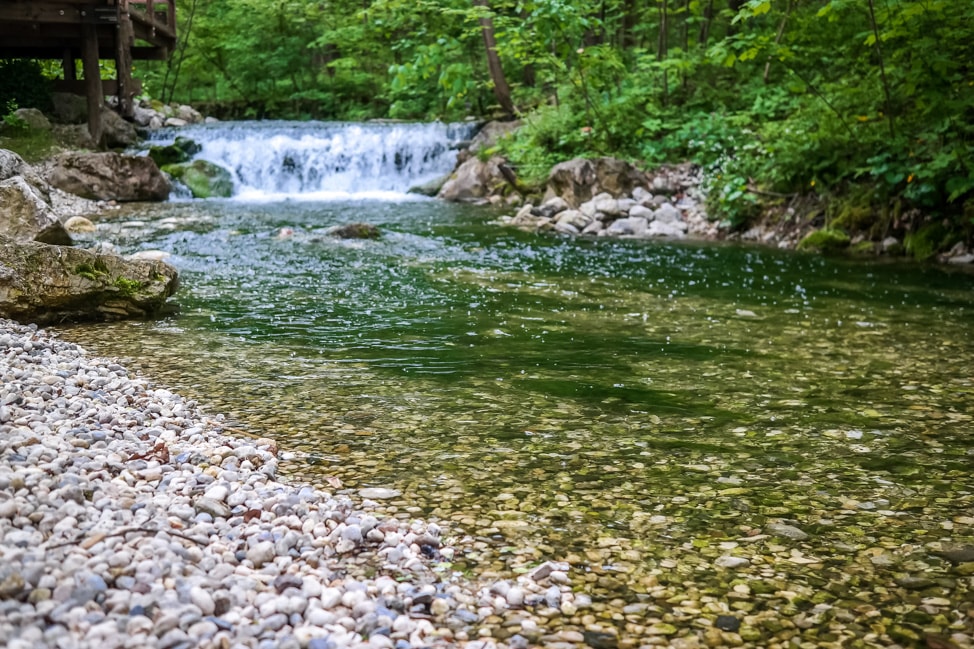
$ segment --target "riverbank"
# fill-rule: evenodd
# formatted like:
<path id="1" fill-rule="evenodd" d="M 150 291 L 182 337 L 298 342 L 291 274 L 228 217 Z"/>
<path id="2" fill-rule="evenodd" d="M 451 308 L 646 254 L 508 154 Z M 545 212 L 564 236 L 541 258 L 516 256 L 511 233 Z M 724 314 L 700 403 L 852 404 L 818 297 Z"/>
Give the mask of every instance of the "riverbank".
<path id="1" fill-rule="evenodd" d="M 545 563 L 546 570 L 482 588 L 452 571 L 450 561 L 464 541 L 433 522 L 375 515 L 376 501 L 389 496 L 383 489 L 363 489 L 354 500 L 277 479 L 278 449 L 272 440 L 227 437 L 221 416 L 205 415 L 195 403 L 151 384 L 109 359 L 88 357 L 82 349 L 34 328 L 0 319 L 0 372 L 3 376 L 0 413 L 0 633 L 11 649 L 45 646 L 100 647 L 366 647 L 461 646 L 484 635 L 477 647 L 494 646 L 483 620 L 504 613 L 507 636 L 538 627 L 531 614 L 519 610 L 526 600 L 573 602 L 564 573 Z"/>

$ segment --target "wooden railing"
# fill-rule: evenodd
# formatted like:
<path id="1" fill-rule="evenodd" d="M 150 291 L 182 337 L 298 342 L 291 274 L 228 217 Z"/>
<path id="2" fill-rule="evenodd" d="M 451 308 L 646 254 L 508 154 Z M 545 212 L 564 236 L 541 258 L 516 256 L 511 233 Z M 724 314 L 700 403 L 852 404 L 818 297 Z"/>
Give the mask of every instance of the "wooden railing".
<path id="1" fill-rule="evenodd" d="M 120 10 L 129 14 L 133 20 L 141 22 L 147 26 L 159 30 L 165 35 L 175 38 L 176 30 L 176 23 L 175 0 L 120 0 Z"/>

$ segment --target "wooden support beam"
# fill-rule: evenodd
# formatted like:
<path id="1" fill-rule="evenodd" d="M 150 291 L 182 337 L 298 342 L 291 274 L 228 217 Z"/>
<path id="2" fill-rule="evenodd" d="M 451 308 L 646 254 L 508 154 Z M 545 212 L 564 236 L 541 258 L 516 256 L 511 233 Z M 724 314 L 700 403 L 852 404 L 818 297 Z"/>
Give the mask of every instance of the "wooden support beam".
<path id="1" fill-rule="evenodd" d="M 134 114 L 133 98 L 135 93 L 132 75 L 132 48 L 134 41 L 132 23 L 126 10 L 120 13 L 116 37 L 116 49 L 117 95 L 120 114 L 127 119 L 131 119 Z"/>
<path id="2" fill-rule="evenodd" d="M 70 48 L 65 48 L 62 58 L 62 62 L 63 78 L 65 82 L 75 82 L 77 79 L 76 64 L 74 54 Z"/>
<path id="3" fill-rule="evenodd" d="M 101 113 L 104 103 L 104 98 L 100 75 L 97 31 L 94 25 L 86 24 L 81 26 L 83 43 L 82 50 L 83 71 L 84 75 L 88 110 L 88 130 L 93 140 L 100 146 L 102 137 Z"/>

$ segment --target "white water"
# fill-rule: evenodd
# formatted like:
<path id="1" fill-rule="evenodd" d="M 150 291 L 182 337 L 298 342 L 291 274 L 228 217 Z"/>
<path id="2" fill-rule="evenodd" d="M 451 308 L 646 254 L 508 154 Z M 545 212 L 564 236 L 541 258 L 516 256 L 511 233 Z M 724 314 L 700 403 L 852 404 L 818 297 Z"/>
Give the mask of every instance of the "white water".
<path id="1" fill-rule="evenodd" d="M 374 199 L 381 200 L 401 200 L 415 195 L 406 194 L 410 188 L 444 176 L 453 170 L 456 159 L 455 145 L 473 135 L 474 125 L 433 123 L 412 124 L 299 122 L 226 122 L 158 132 L 153 143 L 171 141 L 178 135 L 190 138 L 203 147 L 196 157 L 221 165 L 231 173 L 234 181 L 234 198 L 245 201 Z"/>

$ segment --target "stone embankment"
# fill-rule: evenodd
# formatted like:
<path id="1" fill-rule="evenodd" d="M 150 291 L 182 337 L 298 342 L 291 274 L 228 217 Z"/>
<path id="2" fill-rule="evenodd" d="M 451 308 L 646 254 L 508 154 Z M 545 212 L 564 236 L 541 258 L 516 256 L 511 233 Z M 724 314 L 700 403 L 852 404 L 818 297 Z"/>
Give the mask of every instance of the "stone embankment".
<path id="1" fill-rule="evenodd" d="M 87 357 L 79 347 L 57 340 L 40 329 L 0 321 L 0 635 L 6 648 L 73 647 L 81 649 L 226 647 L 336 649 L 342 647 L 408 648 L 433 646 L 522 647 L 539 640 L 539 621 L 532 609 L 573 611 L 591 603 L 571 593 L 564 565 L 547 562 L 528 574 L 480 588 L 452 571 L 449 561 L 473 539 L 456 537 L 433 522 L 387 518 L 370 511 L 382 489 L 363 490 L 355 501 L 277 479 L 278 451 L 273 441 L 228 437 L 221 418 L 204 415 L 194 402 L 150 385 L 110 360 Z"/>

